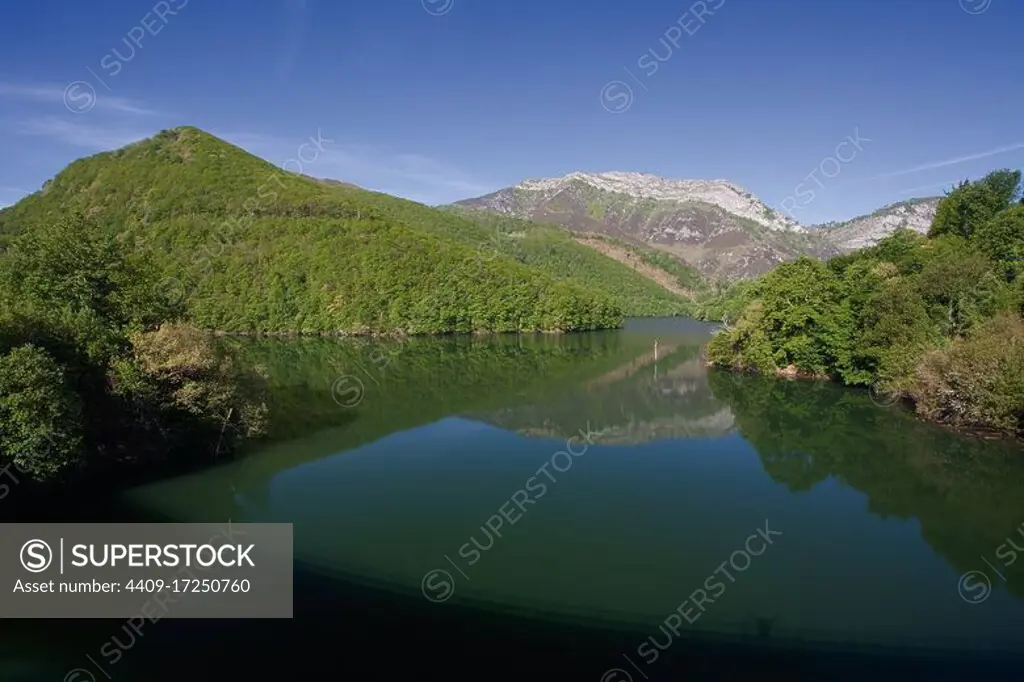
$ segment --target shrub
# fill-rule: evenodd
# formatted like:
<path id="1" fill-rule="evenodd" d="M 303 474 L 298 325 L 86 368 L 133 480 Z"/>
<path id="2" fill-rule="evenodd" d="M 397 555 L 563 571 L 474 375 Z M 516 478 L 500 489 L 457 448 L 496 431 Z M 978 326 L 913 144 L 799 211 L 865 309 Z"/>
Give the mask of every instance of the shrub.
<path id="1" fill-rule="evenodd" d="M 131 335 L 132 355 L 113 364 L 111 375 L 114 392 L 127 398 L 137 408 L 136 413 L 160 415 L 161 422 L 149 420 L 148 426 L 168 430 L 177 426 L 176 422 L 189 422 L 193 428 L 202 427 L 206 430 L 227 433 L 227 427 L 231 427 L 231 435 L 252 436 L 260 434 L 265 426 L 266 406 L 253 400 L 246 392 L 252 389 L 253 375 L 240 369 L 231 356 L 218 351 L 210 334 L 182 324 L 167 324 L 152 332 L 141 332 Z"/>
<path id="2" fill-rule="evenodd" d="M 708 344 L 706 351 L 707 359 L 714 364 L 730 368 L 766 374 L 774 374 L 777 368 L 771 344 L 768 337 L 761 328 L 764 318 L 764 304 L 760 301 L 753 301 L 744 312 L 733 328 L 719 331 Z"/>
<path id="3" fill-rule="evenodd" d="M 955 342 L 947 349 L 934 351 L 925 356 L 917 368 L 916 379 L 910 391 L 918 413 L 927 418 L 958 426 L 989 427 L 1014 435 L 1024 435 L 1024 321 L 1011 313 L 997 317 L 974 330 L 967 338 Z"/>
<path id="4" fill-rule="evenodd" d="M 79 398 L 66 382 L 63 370 L 45 350 L 30 345 L 21 345 L 0 356 L 0 466 L 12 462 L 38 480 L 52 479 L 81 464 L 84 457 L 82 438 L 82 412 Z"/>

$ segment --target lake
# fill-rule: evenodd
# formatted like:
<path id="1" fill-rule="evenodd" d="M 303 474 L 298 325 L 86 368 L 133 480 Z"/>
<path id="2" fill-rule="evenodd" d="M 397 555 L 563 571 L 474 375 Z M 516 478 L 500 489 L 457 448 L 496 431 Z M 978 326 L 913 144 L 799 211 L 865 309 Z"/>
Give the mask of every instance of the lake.
<path id="1" fill-rule="evenodd" d="M 1024 640 L 1024 493 L 1024 449 L 1019 444 L 971 438 L 920 422 L 904 409 L 832 384 L 757 378 L 707 370 L 700 355 L 712 327 L 687 320 L 633 320 L 621 331 L 555 336 L 454 337 L 403 341 L 277 340 L 227 341 L 232 350 L 268 376 L 260 395 L 270 409 L 270 434 L 242 457 L 212 469 L 132 489 L 108 506 L 119 520 L 294 522 L 297 580 L 294 621 L 209 623 L 164 620 L 131 637 L 114 621 L 3 626 L 0 679 L 58 679 L 74 667 L 86 671 L 68 682 L 96 679 L 181 679 L 201 658 L 225 680 L 273 668 L 290 679 L 322 669 L 366 676 L 366 667 L 382 675 L 399 662 L 418 672 L 454 666 L 476 678 L 543 669 L 567 677 L 618 682 L 768 664 L 784 665 L 790 676 L 890 671 L 907 660 L 945 674 L 1017 669 Z M 113 636 L 122 654 L 114 664 L 97 652 Z"/>

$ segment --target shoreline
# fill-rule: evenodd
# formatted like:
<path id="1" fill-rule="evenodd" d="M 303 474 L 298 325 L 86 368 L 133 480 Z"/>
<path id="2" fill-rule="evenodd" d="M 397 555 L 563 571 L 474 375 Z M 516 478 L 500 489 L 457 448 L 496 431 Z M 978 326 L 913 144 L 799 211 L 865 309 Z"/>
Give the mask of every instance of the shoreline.
<path id="1" fill-rule="evenodd" d="M 624 325 L 613 327 L 599 327 L 591 329 L 567 330 L 494 331 L 484 330 L 411 333 L 404 330 L 394 330 L 386 332 L 368 331 L 329 331 L 315 332 L 289 331 L 266 332 L 262 331 L 230 331 L 202 328 L 203 331 L 217 337 L 252 338 L 333 338 L 342 339 L 346 338 L 365 339 L 371 338 L 388 339 L 423 338 L 440 338 L 452 336 L 489 336 L 512 335 L 558 335 L 620 330 Z"/>
<path id="2" fill-rule="evenodd" d="M 880 407 L 898 405 L 911 412 L 915 418 L 923 423 L 942 428 L 962 436 L 980 440 L 994 440 L 1024 444 L 1024 434 L 1014 434 L 982 425 L 958 425 L 945 421 L 927 418 L 920 415 L 915 408 L 916 403 L 908 396 L 900 394 L 890 399 L 886 398 L 885 406 L 874 399 L 871 401 Z M 873 388 L 856 385 L 849 385 L 826 375 L 807 373 L 796 369 L 794 365 L 784 368 L 776 368 L 773 376 L 740 366 L 731 367 L 715 363 L 704 357 L 705 365 L 708 369 L 753 376 L 759 376 L 777 380 L 798 381 L 827 382 L 846 390 L 871 392 Z"/>

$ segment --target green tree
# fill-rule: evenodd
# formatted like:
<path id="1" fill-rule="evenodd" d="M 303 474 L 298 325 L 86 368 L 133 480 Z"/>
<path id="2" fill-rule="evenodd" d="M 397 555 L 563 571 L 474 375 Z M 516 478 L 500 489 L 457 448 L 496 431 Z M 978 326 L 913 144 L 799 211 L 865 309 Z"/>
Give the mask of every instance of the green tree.
<path id="1" fill-rule="evenodd" d="M 1021 184 L 1019 171 L 997 171 L 974 183 L 964 182 L 941 201 L 928 238 L 907 230 L 899 230 L 873 247 L 833 259 L 825 266 L 807 259 L 781 266 L 751 285 L 752 301 L 734 327 L 717 335 L 708 346 L 707 357 L 713 364 L 768 373 L 792 364 L 805 373 L 830 375 L 850 385 L 868 385 L 912 399 L 921 415 L 934 420 L 970 427 L 984 426 L 1019 435 L 1024 403 L 1024 352 L 1024 277 L 1020 276 L 1024 252 L 1024 206 L 1014 204 Z"/>
<path id="2" fill-rule="evenodd" d="M 763 302 L 756 300 L 746 307 L 733 327 L 717 332 L 708 344 L 706 351 L 708 359 L 719 366 L 771 375 L 778 369 L 771 341 L 764 329 L 765 312 Z"/>
<path id="3" fill-rule="evenodd" d="M 262 414 L 239 395 L 240 376 L 214 349 L 207 334 L 166 324 L 176 315 L 175 306 L 161 298 L 150 267 L 92 222 L 76 215 L 17 236 L 9 253 L 0 258 L 0 466 L 13 462 L 38 481 L 66 478 L 80 471 L 105 471 L 132 463 L 154 464 L 176 452 L 199 457 L 214 448 L 210 434 L 230 427 L 226 451 L 234 435 L 258 432 Z"/>
<path id="4" fill-rule="evenodd" d="M 830 376 L 849 363 L 851 354 L 850 337 L 851 320 L 849 307 L 842 302 L 838 277 L 821 262 L 805 257 L 791 263 L 781 265 L 755 284 L 750 294 L 753 298 L 734 329 L 719 334 L 709 356 L 713 361 L 729 366 L 744 367 L 762 372 L 793 366 L 801 373 Z"/>
<path id="5" fill-rule="evenodd" d="M 94 358 L 103 360 L 127 347 L 125 334 L 128 330 L 152 327 L 174 316 L 178 311 L 174 302 L 163 300 L 151 269 L 147 267 L 97 224 L 76 213 L 55 222 L 43 224 L 17 238 L 8 254 L 0 260 L 0 300 L 7 310 L 34 321 L 35 326 L 61 330 L 65 339 L 75 339 Z"/>
<path id="6" fill-rule="evenodd" d="M 804 257 L 795 262 L 780 266 L 765 277 L 758 287 L 758 296 L 765 308 L 764 323 L 773 341 L 773 352 L 776 364 L 780 367 L 794 365 L 803 372 L 818 375 L 832 375 L 838 366 L 849 358 L 850 327 L 849 310 L 841 304 L 839 282 L 835 275 L 819 261 Z"/>
<path id="7" fill-rule="evenodd" d="M 0 356 L 0 464 L 12 462 L 38 480 L 49 480 L 80 464 L 84 454 L 82 447 L 82 413 L 81 400 L 67 380 L 63 370 L 52 357 L 40 348 L 30 345 L 21 345 Z"/>
<path id="8" fill-rule="evenodd" d="M 964 181 L 945 196 L 939 203 L 928 236 L 955 235 L 970 239 L 976 231 L 991 220 L 999 213 L 1009 207 L 1020 191 L 1021 171 L 1001 170 L 992 172 L 977 182 Z"/>
<path id="9" fill-rule="evenodd" d="M 898 268 L 900 273 L 906 275 L 917 273 L 923 269 L 926 252 L 922 248 L 927 242 L 927 238 L 912 230 L 904 228 L 897 230 L 874 246 L 855 256 L 860 259 L 874 259 L 894 263 Z"/>
<path id="10" fill-rule="evenodd" d="M 1013 204 L 1021 192 L 1021 186 L 1022 174 L 1020 170 L 1001 169 L 990 173 L 981 181 L 989 186 L 1000 205 L 1006 208 Z"/>
<path id="11" fill-rule="evenodd" d="M 920 295 L 933 319 L 949 338 L 957 337 L 978 322 L 994 315 L 1000 307 L 1000 290 L 1004 288 L 993 274 L 993 264 L 973 242 L 956 236 L 946 236 L 932 241 L 924 251 L 924 265 L 916 280 Z"/>
<path id="12" fill-rule="evenodd" d="M 887 280 L 871 292 L 861 308 L 856 346 L 854 367 L 860 371 L 847 375 L 857 383 L 875 385 L 886 391 L 899 392 L 906 383 L 922 353 L 935 343 L 937 336 L 934 325 L 914 282 L 897 277 Z"/>
<path id="13" fill-rule="evenodd" d="M 1019 278 L 1024 270 L 1024 204 L 1020 204 L 1003 211 L 979 229 L 976 240 L 980 247 L 997 265 L 1002 275 L 1011 282 Z"/>

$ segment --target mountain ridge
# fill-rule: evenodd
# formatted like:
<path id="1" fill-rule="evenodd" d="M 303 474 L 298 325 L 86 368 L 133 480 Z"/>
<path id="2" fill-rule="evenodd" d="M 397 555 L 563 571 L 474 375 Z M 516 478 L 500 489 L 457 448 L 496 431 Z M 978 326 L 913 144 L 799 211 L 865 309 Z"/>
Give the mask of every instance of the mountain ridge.
<path id="1" fill-rule="evenodd" d="M 506 189 L 549 194 L 558 194 L 576 181 L 613 194 L 622 194 L 639 199 L 682 202 L 699 201 L 717 206 L 737 215 L 753 220 L 771 229 L 801 231 L 805 229 L 795 221 L 779 214 L 740 185 L 724 179 L 707 180 L 697 179 L 671 179 L 644 172 L 624 171 L 608 171 L 596 172 L 574 171 L 563 176 L 527 179 Z M 505 189 L 481 197 L 455 202 L 461 204 L 498 195 Z"/>
<path id="2" fill-rule="evenodd" d="M 756 277 L 782 263 L 792 261 L 804 254 L 823 259 L 870 246 L 902 226 L 926 233 L 939 198 L 928 197 L 898 202 L 846 221 L 808 226 L 783 215 L 741 186 L 728 180 L 670 179 L 643 172 L 611 171 L 594 172 L 574 171 L 562 176 L 528 179 L 492 193 L 455 202 L 454 206 L 560 225 L 578 234 L 594 233 L 659 249 L 695 268 L 708 279 L 729 281 Z"/>
<path id="3" fill-rule="evenodd" d="M 813 229 L 826 230 L 828 237 L 836 247 L 845 252 L 854 251 L 872 246 L 899 229 L 906 228 L 922 234 L 926 234 L 934 217 L 941 196 L 914 198 L 888 204 L 868 214 L 859 215 L 844 221 L 834 221 L 813 226 Z"/>
<path id="4" fill-rule="evenodd" d="M 480 197 L 456 202 L 455 206 L 562 226 L 577 234 L 596 234 L 665 251 L 700 272 L 703 277 L 713 280 L 743 279 L 761 274 L 782 263 L 808 253 L 820 258 L 839 254 L 814 233 L 786 218 L 737 185 L 722 181 L 674 181 L 638 173 L 574 174 L 556 178 L 532 180 Z"/>

